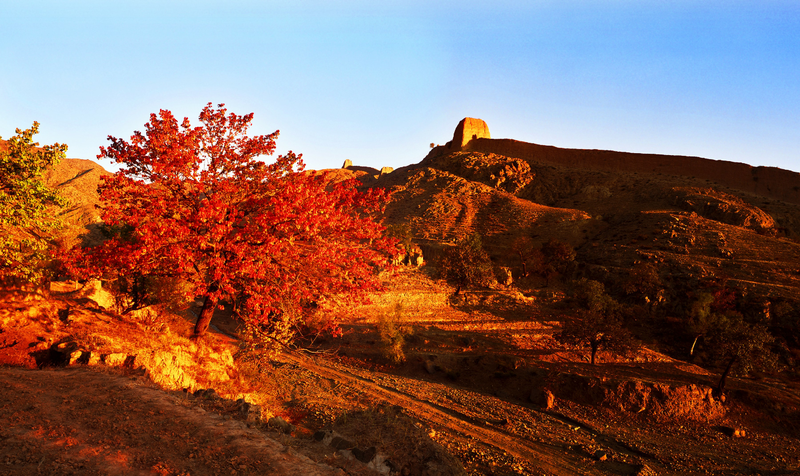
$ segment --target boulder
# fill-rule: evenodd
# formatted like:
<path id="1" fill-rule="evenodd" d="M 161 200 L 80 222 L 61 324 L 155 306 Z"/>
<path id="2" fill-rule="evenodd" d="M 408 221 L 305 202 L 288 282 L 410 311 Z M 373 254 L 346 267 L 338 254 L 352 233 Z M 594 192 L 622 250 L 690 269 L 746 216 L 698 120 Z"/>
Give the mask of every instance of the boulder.
<path id="1" fill-rule="evenodd" d="M 606 452 L 601 450 L 597 450 L 593 455 L 596 460 L 601 461 L 605 461 L 609 458 Z"/>
<path id="2" fill-rule="evenodd" d="M 127 358 L 127 354 L 121 353 L 112 353 L 103 356 L 102 359 L 103 363 L 108 366 L 123 366 L 125 363 Z"/>
<path id="3" fill-rule="evenodd" d="M 552 410 L 555 406 L 555 398 L 554 394 L 550 391 L 549 390 L 545 390 L 544 395 L 544 407 L 548 410 Z"/>
<path id="4" fill-rule="evenodd" d="M 732 438 L 743 438 L 747 435 L 745 429 L 722 426 L 718 427 L 718 429 L 726 435 Z"/>
<path id="5" fill-rule="evenodd" d="M 256 422 L 261 421 L 261 407 L 258 405 L 250 403 L 241 398 L 236 402 L 238 406 L 238 411 L 240 415 L 245 421 L 252 422 Z"/>
<path id="6" fill-rule="evenodd" d="M 333 448 L 337 450 L 351 450 L 356 448 L 355 444 L 339 436 L 336 436 L 331 440 L 330 445 Z"/>
<path id="7" fill-rule="evenodd" d="M 365 450 L 362 450 L 358 448 L 354 448 L 350 451 L 356 459 L 364 463 L 369 463 L 375 456 L 377 452 L 377 448 L 373 446 Z"/>
<path id="8" fill-rule="evenodd" d="M 112 309 L 115 304 L 115 300 L 112 294 L 108 291 L 102 288 L 102 284 L 100 280 L 93 279 L 86 282 L 84 286 L 76 293 L 76 297 L 89 299 L 97 304 L 101 309 Z"/>
<path id="9" fill-rule="evenodd" d="M 194 396 L 198 398 L 202 398 L 208 400 L 217 400 L 221 399 L 221 398 L 214 389 L 210 388 L 211 389 L 200 389 L 194 392 Z"/>
<path id="10" fill-rule="evenodd" d="M 267 423 L 269 427 L 276 429 L 283 433 L 290 434 L 294 429 L 292 425 L 287 422 L 282 418 L 278 416 L 276 416 L 269 419 Z"/>
<path id="11" fill-rule="evenodd" d="M 73 341 L 69 340 L 55 343 L 49 348 L 48 364 L 59 366 L 63 366 L 67 365 L 72 361 L 75 354 L 78 350 L 78 344 Z"/>
<path id="12" fill-rule="evenodd" d="M 426 371 L 430 374 L 435 374 L 438 366 L 432 361 L 428 359 L 425 363 L 425 367 Z"/>

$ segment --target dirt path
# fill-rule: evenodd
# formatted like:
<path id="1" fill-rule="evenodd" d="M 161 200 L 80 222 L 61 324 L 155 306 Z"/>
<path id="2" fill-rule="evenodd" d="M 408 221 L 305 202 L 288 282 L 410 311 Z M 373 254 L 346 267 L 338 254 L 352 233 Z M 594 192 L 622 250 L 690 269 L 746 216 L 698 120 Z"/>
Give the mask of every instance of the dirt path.
<path id="1" fill-rule="evenodd" d="M 285 355 L 284 361 L 310 381 L 332 382 L 329 388 L 402 407 L 406 413 L 420 420 L 441 435 L 434 439 L 445 446 L 476 474 L 516 474 L 649 476 L 657 474 L 693 475 L 714 474 L 798 474 L 797 437 L 777 420 L 767 415 L 759 415 L 738 404 L 729 409 L 734 415 L 710 423 L 687 420 L 654 421 L 621 412 L 559 400 L 554 411 L 537 409 L 513 397 L 496 397 L 503 394 L 503 379 L 490 379 L 498 390 L 478 391 L 452 383 L 437 375 L 417 377 L 386 373 L 312 356 Z M 747 438 L 736 438 L 728 435 L 726 428 L 747 428 Z"/>
<path id="2" fill-rule="evenodd" d="M 60 370 L 34 370 L 0 367 L 0 476 L 55 475 L 179 475 L 183 476 L 228 475 L 342 475 L 342 471 L 314 461 L 242 422 L 209 412 L 189 404 L 187 397 L 154 388 L 141 379 L 83 368 L 71 368 Z"/>
<path id="3" fill-rule="evenodd" d="M 338 370 L 315 359 L 294 354 L 284 354 L 283 359 L 287 362 L 300 366 L 313 372 L 324 378 L 339 382 L 344 382 L 379 400 L 403 407 L 408 413 L 436 427 L 442 428 L 461 435 L 475 439 L 524 461 L 530 462 L 544 474 L 553 475 L 570 475 L 581 474 L 590 475 L 607 473 L 593 467 L 591 462 L 579 462 L 578 458 L 558 457 L 564 454 L 564 446 L 537 442 L 514 436 L 505 431 L 491 427 L 492 422 L 487 421 L 485 425 L 480 424 L 475 418 L 387 387 L 345 371 Z"/>

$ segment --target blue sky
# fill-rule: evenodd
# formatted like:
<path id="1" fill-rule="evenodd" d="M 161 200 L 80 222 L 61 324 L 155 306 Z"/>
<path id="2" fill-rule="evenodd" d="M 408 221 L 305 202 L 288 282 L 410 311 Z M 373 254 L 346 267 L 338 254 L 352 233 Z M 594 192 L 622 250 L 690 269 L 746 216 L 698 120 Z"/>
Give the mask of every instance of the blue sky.
<path id="1" fill-rule="evenodd" d="M 346 158 L 359 165 L 397 167 L 421 161 L 432 143 L 446 143 L 459 120 L 467 116 L 485 119 L 493 136 L 562 147 L 689 155 L 800 170 L 800 1 L 490 1 L 336 1 L 188 1 L 1 1 L 0 136 L 6 137 L 38 120 L 41 124 L 40 143 L 67 142 L 70 157 L 94 159 L 108 135 L 127 138 L 161 108 L 195 121 L 205 103 L 225 103 L 231 112 L 256 114 L 251 134 L 270 133 L 279 128 L 278 152 L 301 152 L 309 168 L 339 167 Z"/>

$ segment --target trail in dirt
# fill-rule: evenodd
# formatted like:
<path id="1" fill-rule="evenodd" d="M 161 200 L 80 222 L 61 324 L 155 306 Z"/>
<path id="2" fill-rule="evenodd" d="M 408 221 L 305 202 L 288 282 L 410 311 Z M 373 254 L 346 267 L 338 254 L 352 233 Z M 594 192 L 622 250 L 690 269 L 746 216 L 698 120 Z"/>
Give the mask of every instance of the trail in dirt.
<path id="1" fill-rule="evenodd" d="M 427 401 L 422 400 L 396 390 L 387 388 L 345 371 L 340 371 L 306 356 L 291 354 L 284 354 L 285 361 L 302 367 L 328 379 L 340 382 L 346 382 L 374 398 L 402 407 L 417 418 L 465 436 L 474 438 L 485 444 L 499 449 L 522 460 L 532 462 L 546 474 L 555 475 L 573 475 L 577 474 L 594 475 L 606 474 L 594 468 L 589 462 L 581 462 L 562 457 L 558 453 L 563 452 L 564 448 L 558 445 L 536 442 L 522 439 L 501 431 L 474 423 L 471 418 Z"/>

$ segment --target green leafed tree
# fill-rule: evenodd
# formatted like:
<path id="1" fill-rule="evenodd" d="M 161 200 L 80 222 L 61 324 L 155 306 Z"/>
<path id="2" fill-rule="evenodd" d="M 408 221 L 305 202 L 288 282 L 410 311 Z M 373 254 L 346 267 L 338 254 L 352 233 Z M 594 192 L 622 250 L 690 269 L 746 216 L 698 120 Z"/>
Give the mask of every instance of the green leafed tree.
<path id="1" fill-rule="evenodd" d="M 636 341 L 625 327 L 621 318 L 615 313 L 605 313 L 601 311 L 586 309 L 579 309 L 573 318 L 568 318 L 564 320 L 562 331 L 554 337 L 561 343 L 590 348 L 590 363 L 594 365 L 599 351 L 603 350 L 618 354 L 623 354 L 636 348 Z"/>
<path id="2" fill-rule="evenodd" d="M 41 147 L 32 138 L 39 130 L 39 123 L 34 122 L 31 128 L 24 130 L 16 129 L 16 134 L 0 146 L 0 280 L 15 283 L 25 282 L 34 283 L 41 282 L 45 277 L 45 267 L 50 258 L 49 248 L 53 233 L 61 225 L 54 208 L 62 206 L 65 202 L 56 191 L 48 187 L 43 180 L 43 174 L 65 157 L 67 145 L 58 143 Z"/>
<path id="3" fill-rule="evenodd" d="M 637 345 L 636 341 L 625 326 L 620 314 L 620 305 L 606 293 L 604 285 L 598 281 L 585 279 L 577 280 L 571 292 L 573 298 L 580 308 L 574 317 L 564 319 L 562 331 L 555 336 L 558 341 L 567 344 L 588 347 L 591 353 L 590 358 L 591 365 L 595 364 L 597 354 L 601 349 L 614 353 L 625 353 L 635 349 Z"/>
<path id="4" fill-rule="evenodd" d="M 711 306 L 715 298 L 709 293 L 701 293 L 693 304 L 686 325 L 687 329 L 694 337 L 692 345 L 690 349 L 689 356 L 694 355 L 694 350 L 699 339 L 706 335 L 710 331 L 715 328 L 716 323 L 721 319 L 725 319 L 722 315 L 712 312 Z"/>
<path id="5" fill-rule="evenodd" d="M 459 294 L 462 288 L 468 286 L 487 286 L 494 278 L 491 260 L 483 248 L 479 233 L 474 233 L 459 241 L 456 245 L 445 252 L 440 262 L 440 273 L 443 278 L 453 282 L 458 286 L 455 294 Z"/>
<path id="6" fill-rule="evenodd" d="M 531 237 L 525 236 L 520 236 L 513 241 L 511 247 L 512 253 L 516 254 L 520 260 L 521 270 L 520 277 L 527 277 L 529 274 L 528 264 L 533 260 L 537 250 Z"/>
<path id="7" fill-rule="evenodd" d="M 741 316 L 733 315 L 729 316 L 720 316 L 706 335 L 705 345 L 715 362 L 724 368 L 717 386 L 717 392 L 721 394 L 724 390 L 727 378 L 735 368 L 741 374 L 745 375 L 756 369 L 771 369 L 777 365 L 777 357 L 770 349 L 775 340 L 766 327 L 761 324 L 752 324 L 745 322 Z"/>
<path id="8" fill-rule="evenodd" d="M 628 295 L 644 302 L 652 308 L 655 304 L 663 299 L 664 291 L 664 287 L 655 264 L 647 262 L 643 262 L 635 265 L 631 268 L 622 283 L 623 291 Z"/>
<path id="9" fill-rule="evenodd" d="M 553 278 L 563 277 L 565 278 L 571 276 L 574 272 L 576 253 L 573 247 L 567 243 L 555 239 L 551 239 L 542 245 L 541 249 L 532 253 L 529 259 L 532 272 L 546 279 L 546 286 L 548 286 Z"/>

